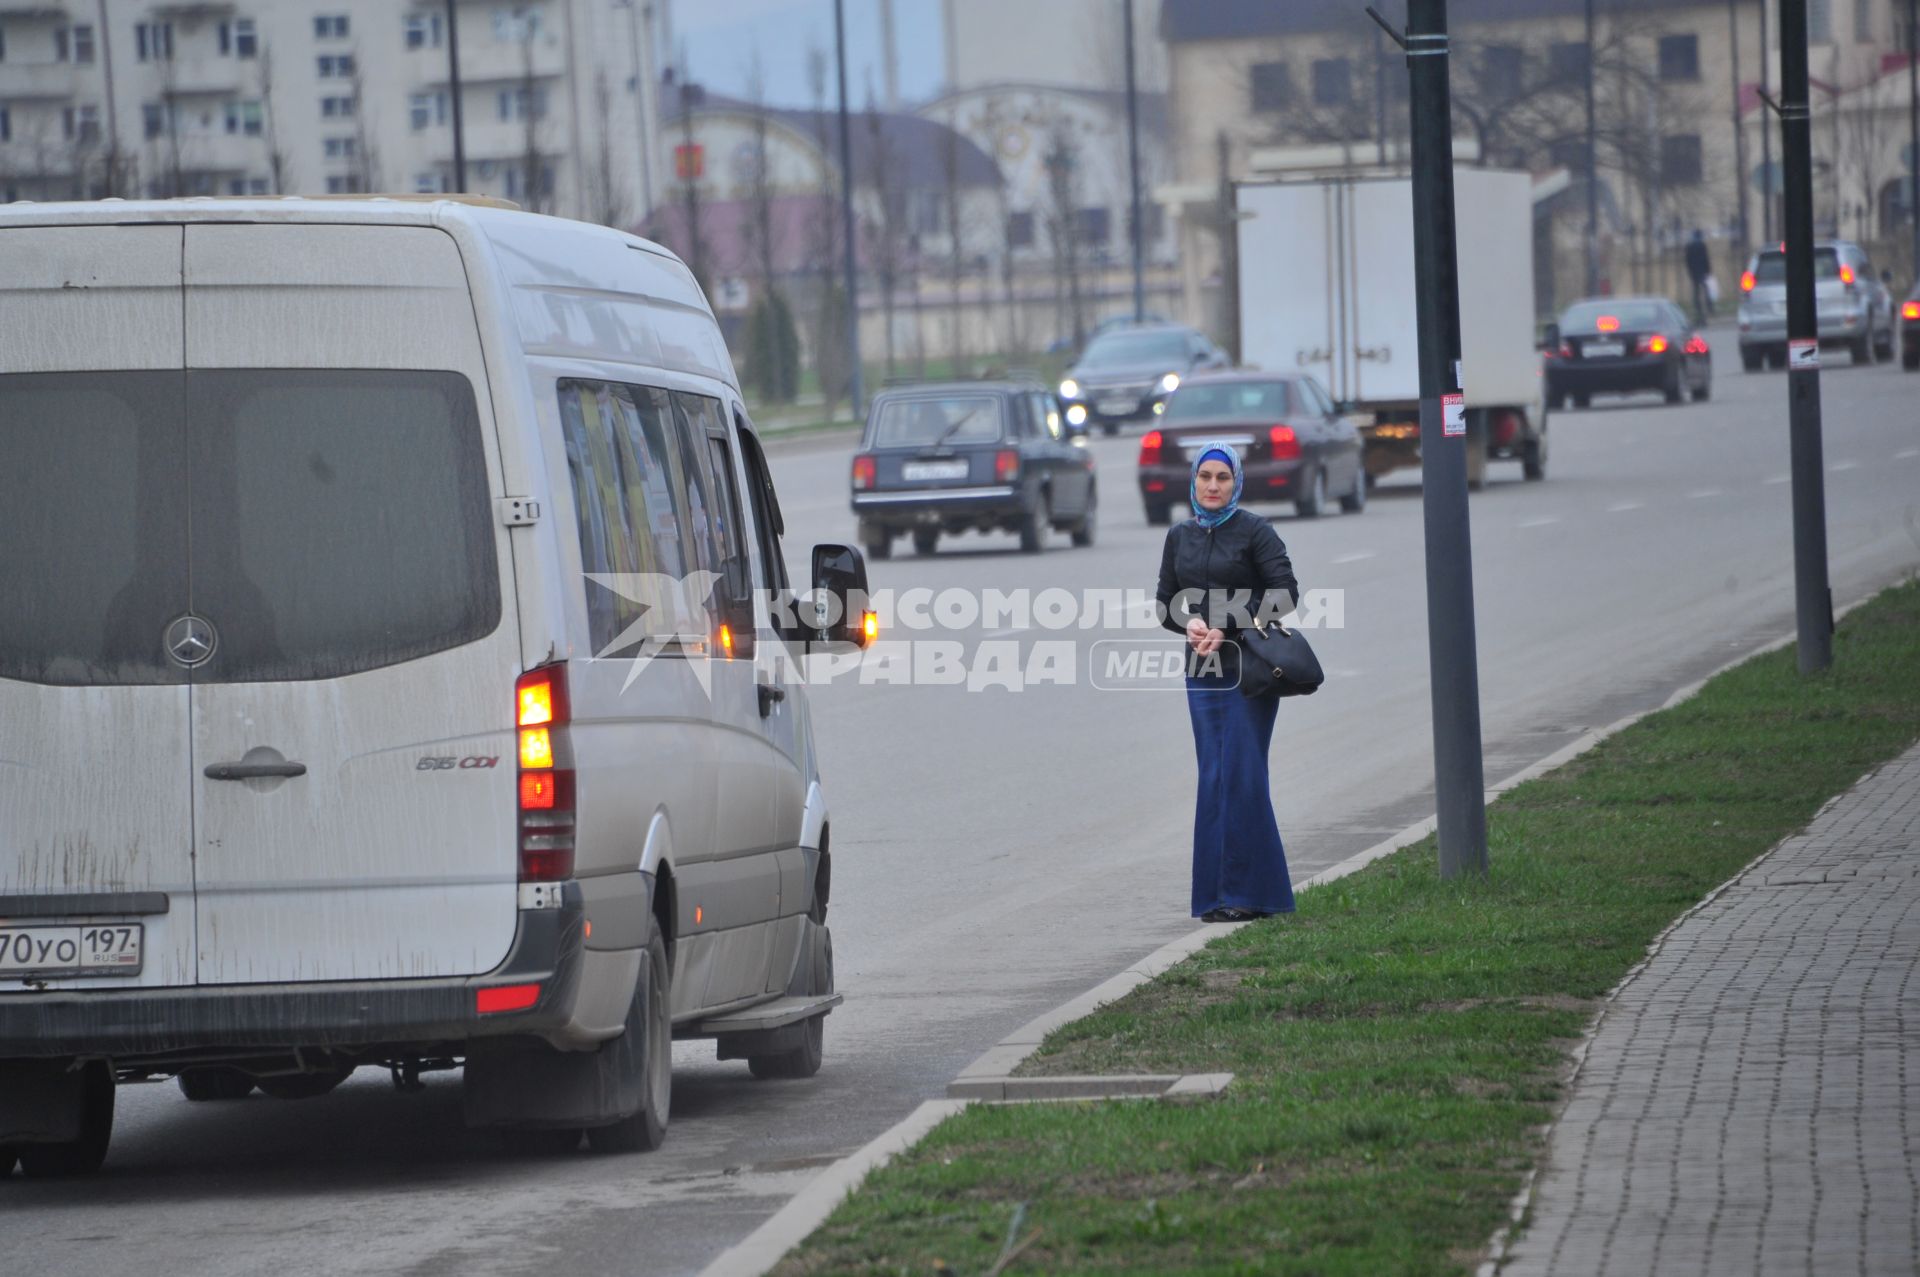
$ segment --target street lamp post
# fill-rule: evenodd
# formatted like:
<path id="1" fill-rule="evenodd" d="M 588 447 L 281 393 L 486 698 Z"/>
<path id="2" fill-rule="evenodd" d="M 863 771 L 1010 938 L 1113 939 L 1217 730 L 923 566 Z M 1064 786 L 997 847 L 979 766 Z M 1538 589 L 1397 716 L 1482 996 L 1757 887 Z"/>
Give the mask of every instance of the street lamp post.
<path id="1" fill-rule="evenodd" d="M 1739 0 L 1728 0 L 1728 10 L 1731 62 L 1732 101 L 1731 106 L 1735 154 L 1738 213 L 1739 252 L 1743 257 L 1751 245 L 1748 190 L 1747 153 L 1741 121 L 1740 100 L 1739 28 L 1738 19 Z"/>
<path id="2" fill-rule="evenodd" d="M 452 109 L 451 121 L 454 158 L 454 190 L 463 193 L 467 191 L 462 102 L 463 93 L 459 65 L 456 0 L 445 0 L 447 32 L 449 75 L 449 91 Z"/>
<path id="3" fill-rule="evenodd" d="M 1597 248 L 1597 157 L 1595 87 L 1594 82 L 1595 0 L 1585 0 L 1585 81 L 1587 217 L 1585 239 L 1586 294 L 1594 297 L 1599 291 Z"/>
<path id="4" fill-rule="evenodd" d="M 1122 0 L 1124 15 L 1126 93 L 1131 203 L 1131 239 L 1134 315 L 1135 322 L 1145 321 L 1144 266 L 1144 238 L 1138 116 L 1138 103 L 1133 0 Z"/>
<path id="5" fill-rule="evenodd" d="M 1910 161 L 1908 210 L 1913 250 L 1913 274 L 1920 280 L 1920 0 L 1907 0 L 1907 15 L 1910 143 L 1909 148 Z"/>
<path id="6" fill-rule="evenodd" d="M 1772 129 L 1764 125 L 1763 116 L 1762 139 L 1763 157 L 1762 174 L 1763 244 L 1775 244 L 1774 216 L 1775 180 L 1772 147 Z M 1760 0 L 1759 9 L 1760 60 L 1760 79 L 1762 94 L 1767 93 L 1771 87 L 1771 61 L 1767 22 L 1766 0 Z"/>
<path id="7" fill-rule="evenodd" d="M 1825 671 L 1832 662 L 1832 611 L 1827 559 L 1818 343 L 1814 287 L 1811 128 L 1806 0 L 1780 0 L 1782 83 L 1779 103 L 1785 174 L 1785 217 L 1789 399 L 1795 587 L 1799 670 L 1803 675 Z"/>
<path id="8" fill-rule="evenodd" d="M 850 409 L 856 421 L 862 416 L 864 407 L 864 380 L 860 349 L 858 282 L 853 195 L 855 180 L 852 153 L 848 90 L 848 65 L 843 0 L 834 0 L 838 77 L 838 136 L 842 176 L 842 222 L 845 245 L 844 276 L 846 295 Z"/>

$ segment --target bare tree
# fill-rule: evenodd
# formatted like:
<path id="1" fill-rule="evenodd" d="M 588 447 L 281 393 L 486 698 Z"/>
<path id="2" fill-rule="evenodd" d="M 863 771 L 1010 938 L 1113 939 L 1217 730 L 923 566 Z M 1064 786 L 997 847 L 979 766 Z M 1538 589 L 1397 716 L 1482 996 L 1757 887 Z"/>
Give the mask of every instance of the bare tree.
<path id="1" fill-rule="evenodd" d="M 263 131 L 272 193 L 278 195 L 286 194 L 290 160 L 280 143 L 275 92 L 274 52 L 272 47 L 263 41 L 259 49 L 258 60 L 259 87 L 263 117 Z"/>
<path id="2" fill-rule="evenodd" d="M 966 267 L 960 153 L 961 138 L 954 112 L 950 108 L 941 144 L 943 213 L 949 246 L 948 261 L 948 281 L 950 293 L 950 355 L 953 373 L 958 376 L 965 354 L 963 287 Z"/>
<path id="3" fill-rule="evenodd" d="M 749 98 L 751 119 L 747 182 L 747 195 L 750 212 L 748 229 L 759 293 L 770 295 L 775 287 L 777 250 L 774 225 L 774 201 L 769 144 L 770 118 L 765 99 L 764 71 L 756 48 L 749 71 Z"/>
<path id="4" fill-rule="evenodd" d="M 999 235 L 1001 280 L 1006 314 L 1004 334 L 1004 350 L 1010 354 L 1024 350 L 1023 326 L 1016 297 L 1011 191 L 1003 176 L 994 188 Z M 997 163 L 1002 157 L 1003 124 L 999 101 L 989 96 L 983 108 L 980 128 L 992 143 L 992 154 Z"/>
<path id="5" fill-rule="evenodd" d="M 522 153 L 520 158 L 522 202 L 529 211 L 540 213 L 549 211 L 545 179 L 548 158 L 541 148 L 541 126 L 545 112 L 546 96 L 536 74 L 535 61 L 535 37 L 537 29 L 533 23 L 525 22 L 520 29 L 522 76 L 514 91 L 522 125 Z"/>
<path id="6" fill-rule="evenodd" d="M 611 89 L 605 68 L 596 70 L 593 91 L 596 135 L 595 160 L 591 170 L 583 174 L 590 214 L 597 223 L 610 227 L 625 228 L 630 220 L 627 203 L 621 196 L 615 177 L 612 147 L 613 125 L 613 102 Z"/>
<path id="7" fill-rule="evenodd" d="M 906 263 L 900 231 L 905 212 L 903 193 L 899 186 L 900 167 L 890 150 L 885 119 L 876 104 L 870 84 L 864 122 L 868 137 L 866 182 L 872 198 L 873 266 L 880 291 L 885 335 L 886 369 L 889 376 L 896 374 L 896 345 L 895 322 L 896 295 Z"/>
<path id="8" fill-rule="evenodd" d="M 1080 230 L 1080 149 L 1070 121 L 1057 116 L 1048 128 L 1044 165 L 1048 176 L 1049 206 L 1046 217 L 1053 262 L 1056 306 L 1061 309 L 1060 318 L 1070 324 L 1076 348 L 1084 343 L 1087 325 L 1081 275 L 1082 249 Z"/>
<path id="9" fill-rule="evenodd" d="M 842 245 L 835 186 L 838 170 L 833 158 L 830 122 L 833 118 L 826 109 L 828 62 L 825 52 L 816 46 L 808 50 L 808 80 L 810 92 L 812 128 L 818 156 L 818 180 L 808 224 L 808 254 L 819 275 L 811 315 L 811 342 L 815 367 L 828 419 L 833 419 L 837 405 L 850 391 L 851 353 L 847 344 L 847 299 L 840 287 L 841 251 L 853 252 L 853 247 Z"/>
<path id="10" fill-rule="evenodd" d="M 704 292 L 709 283 L 709 267 L 702 215 L 702 193 L 700 188 L 702 157 L 695 140 L 693 113 L 695 90 L 683 79 L 678 88 L 681 110 L 682 142 L 675 162 L 681 182 L 684 219 L 684 240 L 687 264 Z"/>
<path id="11" fill-rule="evenodd" d="M 353 173 L 359 190 L 366 192 L 378 190 L 381 184 L 378 154 L 368 122 L 368 109 L 362 63 L 356 46 L 351 52 L 353 71 L 350 81 L 354 127 Z"/>

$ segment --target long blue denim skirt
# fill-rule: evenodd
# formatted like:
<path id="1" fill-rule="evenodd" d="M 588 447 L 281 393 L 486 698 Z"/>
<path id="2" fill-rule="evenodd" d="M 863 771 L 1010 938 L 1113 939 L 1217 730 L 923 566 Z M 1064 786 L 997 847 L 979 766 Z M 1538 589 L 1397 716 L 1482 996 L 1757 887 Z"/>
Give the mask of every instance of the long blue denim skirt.
<path id="1" fill-rule="evenodd" d="M 1194 828 L 1192 911 L 1196 917 L 1216 908 L 1235 907 L 1258 914 L 1292 912 L 1295 906 L 1284 849 L 1270 797 L 1268 755 L 1279 703 L 1276 699 L 1252 700 L 1240 694 L 1230 676 L 1189 676 L 1187 694 L 1199 765 Z"/>

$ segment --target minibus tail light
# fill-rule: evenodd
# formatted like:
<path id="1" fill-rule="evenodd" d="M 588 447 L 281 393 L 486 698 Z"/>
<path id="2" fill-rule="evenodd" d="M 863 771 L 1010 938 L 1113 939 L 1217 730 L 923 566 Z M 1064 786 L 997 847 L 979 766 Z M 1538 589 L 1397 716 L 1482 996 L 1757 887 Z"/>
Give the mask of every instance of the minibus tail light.
<path id="1" fill-rule="evenodd" d="M 517 680 L 515 692 L 518 728 L 518 823 L 519 879 L 527 883 L 559 882 L 572 878 L 575 858 L 575 772 L 558 764 L 571 759 L 566 734 L 571 712 L 564 665 L 550 665 L 528 671 Z"/>

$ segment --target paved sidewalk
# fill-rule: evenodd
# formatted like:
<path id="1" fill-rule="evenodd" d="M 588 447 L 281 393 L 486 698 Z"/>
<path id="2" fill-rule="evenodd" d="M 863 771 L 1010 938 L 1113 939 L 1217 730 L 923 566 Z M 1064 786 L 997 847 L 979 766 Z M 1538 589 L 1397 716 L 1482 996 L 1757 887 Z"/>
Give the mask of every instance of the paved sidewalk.
<path id="1" fill-rule="evenodd" d="M 1501 1276 L 1622 1274 L 1920 1274 L 1920 803 L 1920 747 L 1861 782 L 1677 928 L 1604 1013 L 1534 1189 L 1528 1229 L 1509 1248 Z"/>

